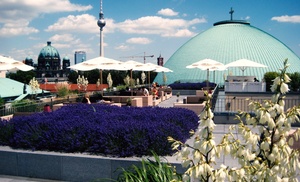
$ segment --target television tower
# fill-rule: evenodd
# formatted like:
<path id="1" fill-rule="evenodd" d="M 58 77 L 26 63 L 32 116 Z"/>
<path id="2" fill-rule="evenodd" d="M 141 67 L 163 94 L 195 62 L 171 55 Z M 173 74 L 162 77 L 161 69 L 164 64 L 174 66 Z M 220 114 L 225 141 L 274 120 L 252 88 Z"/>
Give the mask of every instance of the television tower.
<path id="1" fill-rule="evenodd" d="M 102 0 L 100 0 L 100 6 L 99 21 L 98 19 L 97 23 L 100 28 L 100 57 L 103 57 L 104 55 L 103 39 L 103 28 L 106 24 L 105 20 L 104 19 L 104 15 L 102 9 Z"/>

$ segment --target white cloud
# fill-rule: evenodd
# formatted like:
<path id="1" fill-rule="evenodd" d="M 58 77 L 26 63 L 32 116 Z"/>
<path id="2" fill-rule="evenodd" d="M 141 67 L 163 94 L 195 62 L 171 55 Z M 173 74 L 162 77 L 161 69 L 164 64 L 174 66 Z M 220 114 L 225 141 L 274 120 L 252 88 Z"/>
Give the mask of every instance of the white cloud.
<path id="1" fill-rule="evenodd" d="M 39 32 L 40 31 L 33 27 L 29 27 L 29 22 L 43 14 L 48 13 L 64 12 L 79 11 L 84 11 L 89 10 L 93 7 L 90 5 L 85 6 L 77 4 L 73 4 L 68 0 L 49 0 L 45 1 L 29 0 L 19 0 L 15 1 L 9 0 L 0 0 L 0 23 L 4 23 L 0 31 L 0 36 L 11 36 L 26 35 Z"/>
<path id="2" fill-rule="evenodd" d="M 22 21 L 16 22 L 12 22 L 4 24 L 2 28 L 0 28 L 0 37 L 9 37 L 21 35 L 28 35 L 34 33 L 38 33 L 39 31 L 40 30 L 33 28 L 35 27 L 29 27 L 29 22 L 24 20 Z"/>
<path id="3" fill-rule="evenodd" d="M 19 0 L 15 1 L 9 0 L 1 0 L 0 3 L 0 22 L 3 23 L 14 21 L 21 19 L 32 20 L 32 19 L 37 17 L 42 14 L 49 13 L 63 12 L 82 11 L 86 11 L 92 9 L 92 6 L 90 5 L 85 6 L 77 4 L 73 4 L 68 0 L 49 0 L 45 1 L 29 0 Z"/>
<path id="4" fill-rule="evenodd" d="M 135 44 L 150 44 L 152 41 L 150 39 L 142 37 L 134 37 L 136 38 L 131 38 L 125 41 L 128 43 Z"/>
<path id="5" fill-rule="evenodd" d="M 250 16 L 246 16 L 245 19 L 246 20 L 250 20 Z"/>
<path id="6" fill-rule="evenodd" d="M 178 30 L 174 32 L 171 33 L 173 34 L 167 34 L 169 33 L 163 34 L 162 33 L 162 37 L 191 37 L 195 35 L 196 35 L 196 33 L 189 31 L 191 30 L 185 29 L 180 29 L 182 30 Z"/>
<path id="7" fill-rule="evenodd" d="M 202 18 L 203 19 L 196 18 L 192 20 L 176 19 L 168 19 L 156 16 L 147 16 L 134 20 L 125 20 L 124 22 L 118 23 L 118 28 L 119 28 L 121 32 L 125 33 L 144 34 L 155 34 L 165 36 L 170 36 L 170 37 L 178 35 L 176 35 L 179 29 L 187 29 L 191 26 L 197 24 L 206 22 L 206 19 Z M 187 35 L 189 34 L 184 34 Z"/>
<path id="8" fill-rule="evenodd" d="M 177 16 L 178 14 L 178 12 L 176 12 L 169 8 L 165 8 L 167 9 L 161 9 L 161 10 L 157 12 L 157 14 L 165 16 Z"/>
<path id="9" fill-rule="evenodd" d="M 73 35 L 71 34 L 56 34 L 48 39 L 53 42 L 74 42 L 74 38 L 75 39 Z"/>
<path id="10" fill-rule="evenodd" d="M 114 49 L 123 51 L 132 49 L 128 46 L 123 44 L 121 45 L 119 45 L 114 48 Z"/>
<path id="11" fill-rule="evenodd" d="M 88 53 L 92 53 L 94 52 L 92 48 L 91 48 L 92 46 L 88 43 L 83 43 L 80 39 L 75 37 L 74 35 L 70 34 L 56 34 L 48 39 L 52 42 L 52 46 L 58 49 L 62 49 L 73 48 L 77 50 L 85 51 Z M 74 50 L 73 52 L 75 52 Z"/>
<path id="12" fill-rule="evenodd" d="M 98 19 L 97 21 L 96 17 L 88 14 L 84 14 L 76 16 L 72 15 L 68 15 L 70 16 L 60 18 L 57 22 L 49 26 L 48 27 L 45 31 L 51 32 L 52 31 L 58 31 L 71 32 L 90 33 L 99 33 L 99 28 L 97 24 Z M 104 27 L 105 31 L 105 33 L 110 33 L 114 31 L 115 24 L 114 23 L 112 19 L 105 19 L 106 23 L 107 26 Z"/>
<path id="13" fill-rule="evenodd" d="M 35 37 L 31 36 L 27 38 L 30 40 L 40 40 L 40 38 L 39 37 Z"/>
<path id="14" fill-rule="evenodd" d="M 79 32 L 94 33 L 98 32 L 97 29 L 97 21 L 95 17 L 88 14 L 84 14 L 76 16 L 72 15 L 68 15 L 70 16 L 60 18 L 57 22 L 52 25 L 48 26 L 48 28 L 44 31 L 49 31 L 47 32 L 54 31 L 58 31 Z"/>
<path id="15" fill-rule="evenodd" d="M 186 36 L 193 36 L 195 33 L 185 30 L 186 33 L 178 34 L 178 30 L 189 29 L 194 29 L 194 25 L 207 22 L 205 18 L 197 18 L 190 20 L 178 19 L 174 19 L 164 18 L 156 16 L 147 16 L 132 20 L 128 19 L 124 21 L 119 23 L 115 23 L 113 19 L 105 19 L 106 23 L 104 30 L 105 34 L 114 32 L 114 31 L 118 30 L 126 34 L 142 34 L 157 35 L 174 37 L 178 37 L 179 35 Z M 71 15 L 64 17 L 60 18 L 57 22 L 49 26 L 45 31 L 52 32 L 56 31 L 67 32 L 92 33 L 99 34 L 99 28 L 97 25 L 97 20 L 94 16 L 87 14 L 83 14 L 77 16 Z"/>
<path id="16" fill-rule="evenodd" d="M 26 60 L 25 59 L 26 57 L 30 55 L 34 55 L 32 51 L 29 49 L 28 48 L 24 49 L 17 49 L 13 48 L 9 53 L 9 55 L 13 55 L 13 59 L 20 61 Z M 33 60 L 36 60 L 36 56 L 31 56 Z"/>
<path id="17" fill-rule="evenodd" d="M 59 50 L 62 49 L 70 48 L 72 45 L 65 43 L 53 43 L 52 46 Z"/>
<path id="18" fill-rule="evenodd" d="M 300 23 L 300 15 L 296 15 L 292 16 L 284 15 L 285 16 L 273 17 L 270 19 L 276 21 L 281 22 L 296 23 Z"/>

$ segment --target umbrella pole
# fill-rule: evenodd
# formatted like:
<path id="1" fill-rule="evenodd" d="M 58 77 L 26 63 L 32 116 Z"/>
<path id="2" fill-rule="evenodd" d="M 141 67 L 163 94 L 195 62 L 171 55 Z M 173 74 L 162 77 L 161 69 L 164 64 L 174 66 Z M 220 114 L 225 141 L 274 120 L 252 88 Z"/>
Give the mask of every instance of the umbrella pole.
<path id="1" fill-rule="evenodd" d="M 150 81 L 150 71 L 148 71 L 148 80 L 149 90 L 150 92 L 150 84 L 151 86 Z"/>
<path id="2" fill-rule="evenodd" d="M 209 69 L 207 69 L 207 78 L 206 82 L 207 92 L 209 90 L 208 85 L 209 85 L 208 81 L 209 77 Z"/>
<path id="3" fill-rule="evenodd" d="M 100 69 L 100 82 L 102 95 L 103 97 L 103 87 L 102 74 L 102 69 Z"/>
<path id="4" fill-rule="evenodd" d="M 130 82 L 131 92 L 131 96 L 133 96 L 133 92 L 132 81 L 132 69 L 130 70 L 131 72 L 131 77 Z"/>
<path id="5" fill-rule="evenodd" d="M 164 79 L 165 73 L 163 71 L 162 74 L 163 86 L 165 86 L 165 82 Z"/>
<path id="6" fill-rule="evenodd" d="M 213 78 L 215 84 L 215 71 L 214 69 L 214 73 Z"/>

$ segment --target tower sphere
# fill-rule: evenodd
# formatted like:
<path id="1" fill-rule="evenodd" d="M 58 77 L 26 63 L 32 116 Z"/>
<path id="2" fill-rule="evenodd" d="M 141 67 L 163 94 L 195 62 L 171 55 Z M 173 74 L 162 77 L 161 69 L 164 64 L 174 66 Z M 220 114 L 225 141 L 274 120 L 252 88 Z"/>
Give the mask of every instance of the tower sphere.
<path id="1" fill-rule="evenodd" d="M 106 21 L 105 20 L 100 18 L 97 22 L 97 24 L 101 29 L 106 25 Z"/>

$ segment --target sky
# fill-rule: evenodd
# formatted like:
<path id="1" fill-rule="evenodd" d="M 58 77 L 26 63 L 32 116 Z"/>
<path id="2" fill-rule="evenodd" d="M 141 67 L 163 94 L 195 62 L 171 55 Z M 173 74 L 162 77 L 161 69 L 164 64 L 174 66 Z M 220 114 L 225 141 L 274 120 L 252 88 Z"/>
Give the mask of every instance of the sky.
<path id="1" fill-rule="evenodd" d="M 163 56 L 165 62 L 185 43 L 193 37 L 213 27 L 214 22 L 230 19 L 229 9 L 234 9 L 233 20 L 247 20 L 254 26 L 274 36 L 290 48 L 300 58 L 300 0 L 294 0 L 171 0 L 103 0 L 103 11 L 106 24 L 103 29 L 104 51 L 104 56 L 123 61 L 131 59 L 141 62 L 146 58 L 146 62 L 156 63 L 159 56 Z M 36 64 L 40 50 L 47 45 L 47 41 L 51 41 L 51 45 L 57 49 L 62 60 L 66 55 L 70 58 L 71 64 L 74 64 L 74 51 L 85 51 L 88 60 L 100 55 L 100 32 L 97 22 L 100 10 L 100 0 L 49 0 L 45 1 L 37 0 L 0 0 L 0 55 L 8 56 L 20 61 L 30 56 Z"/>

